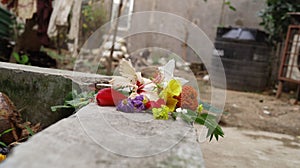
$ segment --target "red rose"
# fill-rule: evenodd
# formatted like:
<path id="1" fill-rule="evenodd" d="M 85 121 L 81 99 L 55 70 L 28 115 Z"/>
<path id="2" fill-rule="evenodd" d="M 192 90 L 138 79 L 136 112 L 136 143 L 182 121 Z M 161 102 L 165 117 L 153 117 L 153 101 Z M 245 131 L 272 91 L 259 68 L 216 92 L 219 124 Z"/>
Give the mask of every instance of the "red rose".
<path id="1" fill-rule="evenodd" d="M 98 105 L 103 106 L 114 106 L 118 104 L 118 103 L 124 99 L 128 98 L 121 93 L 111 88 L 104 88 L 106 89 L 101 89 L 97 94 L 96 98 L 97 102 Z"/>

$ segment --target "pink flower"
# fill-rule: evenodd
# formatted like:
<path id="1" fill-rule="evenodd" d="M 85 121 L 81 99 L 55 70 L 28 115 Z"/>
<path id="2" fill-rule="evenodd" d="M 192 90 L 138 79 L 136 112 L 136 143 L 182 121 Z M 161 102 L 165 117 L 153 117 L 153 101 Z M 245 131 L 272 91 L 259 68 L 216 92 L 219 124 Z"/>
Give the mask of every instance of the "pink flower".
<path id="1" fill-rule="evenodd" d="M 158 108 L 162 107 L 161 106 L 161 105 L 165 105 L 167 103 L 163 100 L 165 99 L 159 99 L 156 101 L 148 101 L 146 105 L 145 105 L 147 109 Z"/>

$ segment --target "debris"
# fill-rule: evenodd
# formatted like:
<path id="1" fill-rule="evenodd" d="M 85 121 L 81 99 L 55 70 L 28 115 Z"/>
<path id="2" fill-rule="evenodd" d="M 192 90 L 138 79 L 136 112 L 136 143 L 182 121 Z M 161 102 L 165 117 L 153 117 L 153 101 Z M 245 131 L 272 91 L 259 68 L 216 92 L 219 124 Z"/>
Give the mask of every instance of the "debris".
<path id="1" fill-rule="evenodd" d="M 21 115 L 14 105 L 12 101 L 8 98 L 8 96 L 3 93 L 0 92 L 0 133 L 2 134 L 0 137 L 0 141 L 7 145 L 20 140 L 24 138 L 27 138 L 29 134 L 29 130 L 34 133 L 38 132 L 40 129 L 40 124 L 33 125 L 29 122 L 23 122 L 21 116 Z M 27 134 L 26 132 L 27 129 Z"/>
<path id="2" fill-rule="evenodd" d="M 293 105 L 296 105 L 297 104 L 297 100 L 293 98 L 289 100 L 289 103 Z"/>
<path id="3" fill-rule="evenodd" d="M 292 109 L 294 110 L 292 111 L 299 111 L 300 109 L 298 107 L 296 107 Z"/>
<path id="4" fill-rule="evenodd" d="M 237 108 L 239 106 L 237 104 L 233 104 L 232 107 Z"/>
<path id="5" fill-rule="evenodd" d="M 263 113 L 269 115 L 272 113 L 266 110 L 263 110 Z"/>
<path id="6" fill-rule="evenodd" d="M 124 58 L 128 59 L 129 58 L 129 54 L 126 52 L 128 51 L 127 48 L 125 39 L 124 39 L 120 37 L 116 37 L 116 42 L 115 40 L 113 51 L 114 51 L 112 57 L 113 58 L 112 63 L 113 61 L 113 67 L 118 66 L 119 61 Z M 103 45 L 103 49 L 104 49 L 101 54 L 103 57 L 104 58 L 99 61 L 103 64 L 101 65 L 105 65 L 106 69 L 108 66 L 108 62 L 111 52 L 111 51 L 113 44 L 112 40 L 113 40 L 112 36 L 109 36 L 109 38 L 106 34 L 103 38 L 105 39 L 109 39 Z"/>
<path id="7" fill-rule="evenodd" d="M 3 133 L 8 130 L 12 129 L 12 131 L 10 131 L 4 134 L 0 137 L 0 141 L 6 144 L 7 145 L 19 139 L 21 135 L 21 129 L 17 126 L 21 121 L 21 117 L 20 113 L 16 110 L 16 108 L 13 103 L 8 97 L 8 96 L 3 93 L 0 92 L 0 133 Z"/>
<path id="8" fill-rule="evenodd" d="M 203 78 L 204 81 L 209 81 L 210 78 L 209 75 L 205 75 Z"/>

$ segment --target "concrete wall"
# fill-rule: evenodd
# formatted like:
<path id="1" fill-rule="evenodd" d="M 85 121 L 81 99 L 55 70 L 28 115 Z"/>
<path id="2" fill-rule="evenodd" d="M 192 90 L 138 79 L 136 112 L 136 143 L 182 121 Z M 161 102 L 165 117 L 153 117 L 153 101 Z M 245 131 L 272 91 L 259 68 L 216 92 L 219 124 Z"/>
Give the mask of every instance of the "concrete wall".
<path id="1" fill-rule="evenodd" d="M 82 81 L 88 83 L 92 83 L 96 81 L 100 81 L 106 77 L 95 75 L 91 75 L 83 73 L 77 73 L 70 71 L 59 70 L 14 64 L 0 62 L 0 92 L 7 94 L 21 112 L 22 118 L 35 124 L 36 123 L 41 122 L 42 127 L 46 127 L 65 117 L 69 116 L 74 111 L 62 111 L 52 112 L 50 108 L 51 106 L 62 105 L 67 94 L 71 92 L 73 88 L 82 89 Z"/>
<path id="2" fill-rule="evenodd" d="M 169 12 L 183 17 L 193 22 L 199 26 L 208 36 L 213 41 L 215 37 L 216 28 L 220 25 L 227 26 L 237 26 L 242 27 L 257 28 L 262 29 L 259 25 L 260 19 L 258 16 L 259 11 L 264 8 L 265 4 L 265 0 L 231 0 L 232 5 L 236 8 L 236 11 L 232 11 L 225 5 L 224 12 L 224 16 L 223 23 L 219 23 L 220 21 L 222 5 L 222 0 L 208 0 L 205 3 L 204 0 L 184 0 L 186 1 L 178 0 L 162 0 L 164 1 L 156 0 L 135 0 L 134 12 L 147 11 L 151 10 L 158 11 Z"/>
<path id="3" fill-rule="evenodd" d="M 258 16 L 259 11 L 264 8 L 265 1 L 259 0 L 231 0 L 232 5 L 236 8 L 236 11 L 232 11 L 226 5 L 224 8 L 224 14 L 222 20 L 221 18 L 222 0 L 209 0 L 205 3 L 204 0 L 185 0 L 187 1 L 179 0 L 135 0 L 134 8 L 134 12 L 151 11 L 159 11 L 172 13 L 180 16 L 185 18 L 189 20 L 200 27 L 212 42 L 214 41 L 216 35 L 216 31 L 218 26 L 232 26 L 263 29 L 259 25 L 260 19 Z M 184 52 L 182 42 L 170 37 L 152 34 L 140 34 L 133 36 L 127 38 L 129 45 L 129 51 L 132 52 L 142 48 L 156 46 L 163 48 L 168 49 L 175 53 L 182 56 Z M 188 49 L 187 54 L 193 61 L 193 53 L 191 49 Z M 133 22 L 132 27 L 136 26 L 140 23 L 134 24 Z M 163 20 L 162 22 L 160 26 L 163 26 Z M 186 33 L 182 31 L 177 33 Z"/>

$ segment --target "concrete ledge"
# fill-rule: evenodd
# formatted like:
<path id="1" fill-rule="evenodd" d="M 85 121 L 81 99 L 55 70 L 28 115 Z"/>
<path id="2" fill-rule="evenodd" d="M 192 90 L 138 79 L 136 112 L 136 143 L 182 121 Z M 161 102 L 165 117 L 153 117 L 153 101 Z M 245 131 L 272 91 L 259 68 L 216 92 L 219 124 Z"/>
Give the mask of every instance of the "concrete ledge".
<path id="1" fill-rule="evenodd" d="M 26 167 L 35 168 L 51 168 L 55 167 L 62 168 L 81 168 L 85 167 L 89 168 L 110 167 L 185 167 L 194 168 L 204 167 L 200 146 L 196 141 L 194 129 L 181 121 L 173 121 L 151 120 L 153 116 L 149 114 L 123 113 L 115 111 L 115 108 L 107 107 L 99 107 L 94 104 L 90 104 L 77 112 L 76 114 L 53 125 L 33 137 L 26 142 L 16 147 L 13 152 L 3 163 L 0 168 L 22 168 Z M 176 142 L 180 139 L 177 144 L 168 144 L 168 142 Z M 171 147 L 166 149 L 162 148 L 166 144 Z M 140 154 L 135 157 L 130 157 L 131 154 Z M 156 153 L 151 154 L 152 151 L 161 151 Z M 103 127 L 108 124 L 110 127 Z M 112 128 L 116 131 L 111 132 Z M 122 155 L 127 153 L 129 156 Z M 188 130 L 183 133 L 182 130 Z"/>
<path id="2" fill-rule="evenodd" d="M 0 91 L 8 95 L 16 105 L 18 109 L 22 109 L 22 118 L 33 123 L 41 122 L 43 128 L 44 127 L 48 126 L 63 118 L 69 116 L 71 112 L 59 112 L 55 113 L 51 111 L 50 107 L 56 105 L 60 105 L 64 103 L 64 99 L 68 93 L 72 91 L 72 86 L 78 88 L 87 84 L 103 80 L 108 80 L 106 76 L 61 70 L 45 68 L 0 62 Z"/>

